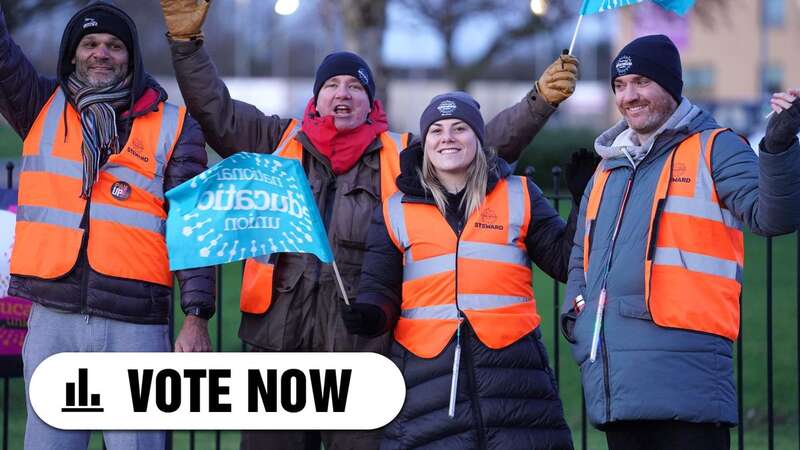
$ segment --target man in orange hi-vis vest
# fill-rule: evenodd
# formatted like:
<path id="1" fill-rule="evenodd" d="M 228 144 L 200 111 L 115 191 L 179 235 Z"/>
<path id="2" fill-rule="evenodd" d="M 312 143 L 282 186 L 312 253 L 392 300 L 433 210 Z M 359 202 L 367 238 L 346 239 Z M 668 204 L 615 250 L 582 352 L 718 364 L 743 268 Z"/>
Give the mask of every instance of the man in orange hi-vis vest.
<path id="1" fill-rule="evenodd" d="M 12 39 L 0 13 L 0 112 L 23 141 L 15 243 L 12 254 L 9 294 L 33 301 L 23 353 L 26 392 L 36 366 L 50 355 L 62 352 L 162 352 L 171 350 L 168 322 L 173 282 L 164 236 L 167 211 L 164 192 L 205 170 L 207 160 L 202 132 L 184 109 L 166 102 L 166 93 L 144 70 L 135 26 L 127 13 L 105 2 L 95 2 L 77 12 L 64 28 L 56 79 L 40 76 Z M 181 307 L 187 316 L 175 344 L 175 351 L 209 351 L 207 320 L 214 312 L 214 268 L 203 268 L 176 272 L 181 290 Z M 86 449 L 90 431 L 66 431 L 50 427 L 37 416 L 28 402 L 25 448 Z M 165 432 L 104 431 L 104 439 L 109 449 L 165 448 Z"/>
<path id="2" fill-rule="evenodd" d="M 731 130 L 720 127 L 711 116 L 682 96 L 682 75 L 679 51 L 665 35 L 639 37 L 623 48 L 611 64 L 612 89 L 622 120 L 595 140 L 595 150 L 603 158 L 583 196 L 572 253 L 562 318 L 565 335 L 572 343 L 572 353 L 580 367 L 590 422 L 605 431 L 610 449 L 729 449 L 729 427 L 738 424 L 732 345 L 738 336 L 740 315 L 739 306 L 744 259 L 743 230 L 745 224 L 756 234 L 772 236 L 796 231 L 800 217 L 800 148 L 796 135 L 800 128 L 798 92 L 774 95 L 767 137 L 760 144 L 760 155 Z"/>
<path id="3" fill-rule="evenodd" d="M 365 242 L 372 212 L 386 198 L 396 191 L 395 180 L 400 171 L 399 153 L 409 144 L 410 133 L 392 133 L 381 103 L 376 97 L 376 86 L 370 66 L 358 55 L 348 52 L 332 52 L 317 67 L 313 90 L 301 121 L 264 113 L 245 101 L 232 98 L 207 52 L 202 26 L 211 2 L 204 0 L 162 0 L 161 5 L 168 31 L 176 77 L 188 109 L 198 120 L 212 149 L 225 158 L 240 150 L 274 154 L 301 161 L 323 219 L 347 296 L 352 298 L 356 290 L 366 249 Z M 343 301 L 331 267 L 308 255 L 280 253 L 267 258 L 252 258 L 245 263 L 240 306 L 242 317 L 238 336 L 255 351 L 371 351 L 387 353 L 391 337 L 367 338 L 348 335 L 340 316 Z M 538 80 L 538 90 L 532 90 L 521 102 L 503 112 L 487 128 L 487 140 L 507 160 L 514 161 L 554 111 L 557 105 L 573 93 L 577 76 L 577 59 L 561 55 Z M 277 449 L 318 448 L 320 438 L 327 448 L 370 449 L 377 448 L 380 430 L 357 431 L 332 430 L 319 432 L 287 431 L 244 431 L 240 447 L 247 449 L 273 448 Z M 214 4 L 210 7 L 224 17 L 226 3 Z"/>

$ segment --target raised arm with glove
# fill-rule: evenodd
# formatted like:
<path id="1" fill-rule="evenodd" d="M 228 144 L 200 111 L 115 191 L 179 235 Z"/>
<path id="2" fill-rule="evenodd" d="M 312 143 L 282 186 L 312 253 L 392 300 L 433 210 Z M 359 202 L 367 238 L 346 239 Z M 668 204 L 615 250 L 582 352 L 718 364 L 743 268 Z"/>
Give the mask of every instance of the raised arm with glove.
<path id="1" fill-rule="evenodd" d="M 556 107 L 574 92 L 577 79 L 579 62 L 576 58 L 570 55 L 560 55 L 542 74 L 533 87 L 517 104 L 498 113 L 486 126 L 486 145 L 495 148 L 500 156 L 509 163 L 517 160 L 521 152 L 539 132 L 552 114 L 556 111 Z"/>
<path id="2" fill-rule="evenodd" d="M 202 29 L 203 24 L 207 15 L 210 4 L 210 0 L 161 0 L 160 3 L 162 11 L 168 31 L 168 35 L 171 39 L 179 41 L 186 41 L 203 38 Z"/>
<path id="3" fill-rule="evenodd" d="M 800 89 L 795 89 L 788 92 L 783 92 L 774 94 L 771 100 L 771 105 L 774 112 L 770 118 L 764 138 L 761 143 L 760 148 L 764 151 L 770 153 L 779 153 L 788 149 L 793 143 L 797 141 L 797 136 L 800 131 Z"/>
<path id="4" fill-rule="evenodd" d="M 535 90 L 549 103 L 555 107 L 571 96 L 575 89 L 578 75 L 578 61 L 574 56 L 566 54 L 562 54 L 546 69 L 535 83 Z"/>

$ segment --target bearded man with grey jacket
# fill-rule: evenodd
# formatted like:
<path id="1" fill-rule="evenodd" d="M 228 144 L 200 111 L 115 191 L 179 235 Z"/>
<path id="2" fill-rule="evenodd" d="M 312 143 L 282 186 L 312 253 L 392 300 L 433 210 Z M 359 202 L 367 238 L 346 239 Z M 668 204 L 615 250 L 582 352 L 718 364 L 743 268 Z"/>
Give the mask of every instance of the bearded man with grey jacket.
<path id="1" fill-rule="evenodd" d="M 563 331 L 572 344 L 572 353 L 580 367 L 589 420 L 606 433 L 609 449 L 729 449 L 729 428 L 738 422 L 731 347 L 739 331 L 739 302 L 743 261 L 743 224 L 758 235 L 771 236 L 793 232 L 800 222 L 800 146 L 795 136 L 800 128 L 799 102 L 794 94 L 776 94 L 771 105 L 775 111 L 757 157 L 745 141 L 681 95 L 682 83 L 680 57 L 673 43 L 664 35 L 637 38 L 622 49 L 611 65 L 612 89 L 623 120 L 596 138 L 595 149 L 603 159 L 583 196 L 572 253 L 562 318 Z"/>

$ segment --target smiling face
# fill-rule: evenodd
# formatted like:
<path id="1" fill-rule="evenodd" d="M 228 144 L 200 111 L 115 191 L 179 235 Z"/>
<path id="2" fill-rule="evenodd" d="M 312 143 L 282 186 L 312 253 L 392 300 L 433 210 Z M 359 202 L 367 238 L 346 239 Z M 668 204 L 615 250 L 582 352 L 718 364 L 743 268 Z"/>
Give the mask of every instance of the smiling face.
<path id="1" fill-rule="evenodd" d="M 675 99 L 664 89 L 658 84 L 649 78 L 635 74 L 631 74 L 618 77 L 614 80 L 615 104 L 631 129 L 640 136 L 647 136 L 655 132 L 661 125 L 665 123 L 675 110 L 677 106 Z"/>
<path id="2" fill-rule="evenodd" d="M 74 56 L 71 62 L 75 65 L 75 71 L 78 79 L 93 87 L 104 87 L 114 85 L 124 78 L 128 72 L 129 53 L 122 41 L 114 35 L 107 33 L 92 33 L 84 36 L 77 45 Z"/>
<path id="3" fill-rule="evenodd" d="M 369 97 L 363 85 L 355 77 L 348 75 L 339 75 L 330 78 L 324 82 L 316 98 L 316 109 L 322 117 L 330 115 L 334 116 L 334 124 L 338 130 L 348 130 L 358 127 L 365 122 L 370 111 Z"/>
<path id="4" fill-rule="evenodd" d="M 444 175 L 449 178 L 456 177 L 462 177 L 466 180 L 467 171 L 475 158 L 478 143 L 478 139 L 471 127 L 459 119 L 444 119 L 433 123 L 429 128 L 426 135 L 424 148 L 426 157 L 429 159 L 437 174 L 441 179 Z"/>

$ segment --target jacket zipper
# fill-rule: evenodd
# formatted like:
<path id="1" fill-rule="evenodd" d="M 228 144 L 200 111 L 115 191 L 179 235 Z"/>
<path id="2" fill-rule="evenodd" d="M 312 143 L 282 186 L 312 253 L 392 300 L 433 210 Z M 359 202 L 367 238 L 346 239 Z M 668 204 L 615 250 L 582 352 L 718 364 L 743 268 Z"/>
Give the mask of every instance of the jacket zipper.
<path id="1" fill-rule="evenodd" d="M 452 369 L 450 394 L 448 410 L 448 417 L 452 419 L 455 417 L 455 407 L 457 395 L 458 381 L 458 375 L 460 368 L 461 346 L 461 321 L 459 321 L 456 336 L 456 344 L 454 353 L 454 357 Z"/>
<path id="2" fill-rule="evenodd" d="M 464 354 L 467 367 L 468 384 L 468 392 L 473 409 L 472 413 L 474 421 L 476 425 L 476 430 L 478 442 L 478 449 L 482 450 L 487 448 L 486 430 L 485 429 L 479 400 L 475 391 L 476 382 L 475 379 L 473 355 L 471 346 L 476 342 L 471 338 L 476 336 L 471 326 L 467 325 L 467 329 L 464 334 L 464 339 L 465 349 Z"/>
<path id="3" fill-rule="evenodd" d="M 636 173 L 635 165 L 626 183 L 625 193 L 619 210 L 612 238 L 612 243 L 608 262 L 601 287 L 601 301 L 605 302 L 605 292 L 609 274 L 611 268 L 617 237 L 620 229 L 626 206 L 631 194 L 633 183 Z M 602 325 L 604 305 L 598 305 L 599 327 L 600 349 L 603 360 L 603 365 L 606 421 L 610 421 L 611 411 L 611 407 L 609 365 L 608 353 L 606 347 L 605 331 Z"/>
<path id="4" fill-rule="evenodd" d="M 455 417 L 455 409 L 460 366 L 461 350 L 461 325 L 463 321 L 461 310 L 458 306 L 458 270 L 458 250 L 461 234 L 462 222 L 459 220 L 456 232 L 457 237 L 455 254 L 454 275 L 454 291 L 455 303 L 457 311 L 457 318 L 458 322 L 456 336 L 456 344 L 454 354 L 453 366 L 451 377 L 451 389 L 448 410 L 448 415 L 451 419 Z"/>
<path id="5" fill-rule="evenodd" d="M 464 224 L 463 219 L 459 219 L 457 226 L 458 229 L 456 235 L 457 237 L 455 253 L 455 275 L 454 277 L 455 281 L 454 286 L 455 284 L 455 302 L 458 313 L 459 319 L 461 319 L 462 313 L 458 301 L 458 255 L 459 251 L 460 239 L 463 229 Z"/>
<path id="6" fill-rule="evenodd" d="M 456 339 L 456 348 L 454 354 L 453 373 L 451 387 L 451 409 L 447 412 L 452 419 L 455 415 L 455 399 L 457 395 L 457 389 L 461 352 L 461 326 L 465 319 L 458 303 L 458 251 L 461 237 L 465 224 L 462 218 L 458 220 L 457 227 L 457 236 L 455 256 L 455 302 L 458 313 L 458 325 Z M 467 390 L 473 409 L 473 420 L 475 421 L 479 447 L 481 449 L 486 449 L 486 440 L 479 400 L 474 390 L 475 386 L 474 363 L 472 360 L 471 346 L 467 344 L 466 348 L 465 359 L 469 385 Z M 467 343 L 468 337 L 466 335 L 471 333 L 465 333 L 464 342 Z"/>
<path id="7" fill-rule="evenodd" d="M 86 199 L 86 207 L 84 215 L 85 221 L 85 228 L 79 253 L 79 258 L 82 258 L 83 268 L 83 272 L 81 276 L 81 284 L 80 295 L 81 303 L 80 308 L 81 314 L 85 314 L 88 322 L 88 301 L 87 297 L 88 293 L 88 280 L 90 268 L 88 257 L 88 245 L 90 222 L 90 211 L 91 203 L 90 199 Z"/>
<path id="8" fill-rule="evenodd" d="M 320 188 L 320 194 L 324 196 L 326 200 L 323 221 L 325 230 L 332 230 L 331 225 L 334 219 L 334 207 L 336 202 L 337 188 L 337 179 L 331 168 L 325 166 L 329 176 L 326 184 Z M 322 275 L 323 268 L 321 262 L 315 261 L 315 283 L 318 295 L 319 285 L 319 281 Z M 335 329 L 335 324 L 334 320 L 339 319 L 333 315 L 329 319 L 328 329 Z M 327 350 L 332 352 L 335 340 L 331 339 Z M 327 239 L 333 243 L 333 234 Z M 312 339 L 314 339 L 313 335 L 315 334 L 312 326 Z M 336 284 L 335 278 L 332 283 Z M 318 296 L 314 295 L 315 299 Z"/>

